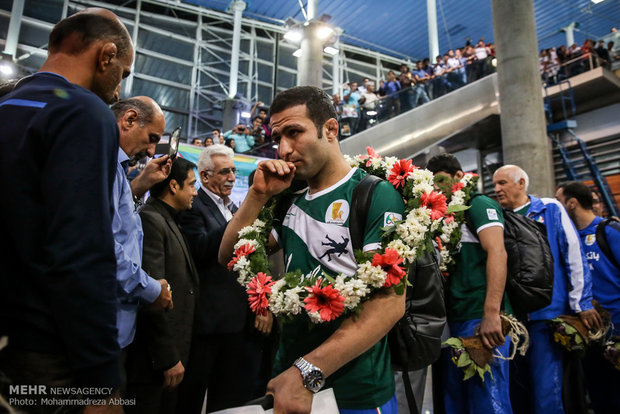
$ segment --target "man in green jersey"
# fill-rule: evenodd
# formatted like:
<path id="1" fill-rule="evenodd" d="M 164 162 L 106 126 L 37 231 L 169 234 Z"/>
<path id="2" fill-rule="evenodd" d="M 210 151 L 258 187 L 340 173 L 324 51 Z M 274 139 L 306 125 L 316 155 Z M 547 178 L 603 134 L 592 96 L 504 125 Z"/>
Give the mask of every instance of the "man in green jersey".
<path id="1" fill-rule="evenodd" d="M 280 228 L 274 229 L 270 238 L 270 248 L 283 247 L 288 272 L 299 268 L 305 275 L 317 268 L 331 275 L 341 272 L 351 276 L 356 272 L 356 265 L 348 226 L 353 188 L 365 176 L 362 171 L 350 167 L 341 153 L 338 141 L 338 121 L 330 96 L 316 87 L 304 86 L 290 89 L 279 94 L 270 106 L 272 134 L 281 159 L 264 161 L 259 164 L 251 187 L 244 202 L 227 227 L 220 248 L 220 263 L 226 264 L 230 259 L 241 228 L 253 223 L 261 209 L 270 197 L 288 188 L 294 178 L 306 181 L 309 187 L 290 207 Z M 404 313 L 404 295 L 398 295 L 390 288 L 371 296 L 357 316 L 341 317 L 329 323 L 314 324 L 304 315 L 284 324 L 274 370 L 277 376 L 268 383 L 267 393 L 274 395 L 274 413 L 310 413 L 313 387 L 309 378 L 324 378 L 326 387 L 333 387 L 341 413 L 377 412 L 378 407 L 385 413 L 397 413 L 395 391 L 386 334 Z M 404 207 L 401 197 L 388 182 L 381 182 L 375 189 L 364 229 L 363 245 L 366 252 L 380 248 L 381 228 L 402 217 Z"/>
<path id="2" fill-rule="evenodd" d="M 461 227 L 462 235 L 460 253 L 454 256 L 455 264 L 450 270 L 446 292 L 447 304 L 447 316 L 451 337 L 468 337 L 479 331 L 483 344 L 490 349 L 497 348 L 502 355 L 508 355 L 510 340 L 502 335 L 500 315 L 507 273 L 507 256 L 504 246 L 504 221 L 501 207 L 493 200 L 483 195 L 477 195 L 471 199 L 467 218 L 477 234 L 472 234 L 465 222 Z M 498 359 L 491 363 L 491 376 L 485 374 L 485 382 L 476 376 L 463 382 L 463 371 L 450 361 L 452 355 L 449 349 L 443 349 L 442 354 L 442 371 L 444 382 L 444 400 L 446 413 L 512 413 L 509 392 L 509 361 Z M 438 175 L 444 175 L 459 181 L 463 176 L 462 168 L 456 157 L 450 154 L 441 154 L 430 159 L 426 168 Z"/>

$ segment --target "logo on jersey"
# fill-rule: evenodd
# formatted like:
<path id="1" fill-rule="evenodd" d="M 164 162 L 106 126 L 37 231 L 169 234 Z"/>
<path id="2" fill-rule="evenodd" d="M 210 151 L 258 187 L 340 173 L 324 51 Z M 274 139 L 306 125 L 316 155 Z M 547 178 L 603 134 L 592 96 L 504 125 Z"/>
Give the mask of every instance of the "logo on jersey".
<path id="1" fill-rule="evenodd" d="M 402 215 L 397 213 L 389 212 L 385 212 L 384 215 L 384 227 L 394 225 L 396 221 L 398 221 L 402 220 Z"/>
<path id="2" fill-rule="evenodd" d="M 341 236 L 342 240 L 343 241 L 339 243 L 329 237 L 329 235 L 325 235 L 325 237 L 329 242 L 322 242 L 321 245 L 330 247 L 319 257 L 319 260 L 326 256 L 327 256 L 328 262 L 331 262 L 332 257 L 331 256 L 333 253 L 339 257 L 343 254 L 348 254 L 347 246 L 348 248 L 349 238 Z"/>
<path id="3" fill-rule="evenodd" d="M 588 234 L 585 239 L 585 243 L 587 246 L 591 246 L 595 243 L 596 239 L 596 238 L 595 234 Z"/>
<path id="4" fill-rule="evenodd" d="M 544 224 L 544 217 L 541 216 L 537 218 L 536 221 L 540 223 Z"/>
<path id="5" fill-rule="evenodd" d="M 497 212 L 497 210 L 493 209 L 486 209 L 488 219 L 491 220 L 499 220 Z"/>
<path id="6" fill-rule="evenodd" d="M 335 201 L 331 203 L 327 209 L 325 217 L 325 222 L 329 224 L 336 224 L 343 225 L 347 219 L 350 211 L 348 201 L 341 199 Z"/>

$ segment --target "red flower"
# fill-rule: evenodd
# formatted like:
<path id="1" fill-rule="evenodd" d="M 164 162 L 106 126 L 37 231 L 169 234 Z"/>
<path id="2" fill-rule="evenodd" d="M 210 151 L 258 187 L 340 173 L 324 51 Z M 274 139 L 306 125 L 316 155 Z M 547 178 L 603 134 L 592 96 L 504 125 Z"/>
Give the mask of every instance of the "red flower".
<path id="1" fill-rule="evenodd" d="M 372 263 L 373 266 L 379 266 L 388 273 L 384 285 L 386 287 L 399 284 L 401 280 L 405 275 L 406 273 L 400 265 L 404 259 L 399 257 L 398 252 L 394 249 L 386 248 L 383 255 L 377 253 L 373 256 Z"/>
<path id="2" fill-rule="evenodd" d="M 255 252 L 255 248 L 252 244 L 248 243 L 240 247 L 236 250 L 232 259 L 227 265 L 228 269 L 232 271 L 234 266 L 238 261 L 241 257 L 250 255 L 251 253 Z"/>
<path id="3" fill-rule="evenodd" d="M 396 188 L 400 186 L 404 187 L 406 178 L 417 168 L 413 165 L 411 160 L 401 160 L 392 166 L 391 173 L 387 178 L 390 183 Z"/>
<path id="4" fill-rule="evenodd" d="M 443 248 L 442 243 L 440 237 L 437 236 L 435 239 L 436 242 L 438 246 L 438 249 L 441 251 Z"/>
<path id="5" fill-rule="evenodd" d="M 421 206 L 428 207 L 431 211 L 431 220 L 437 220 L 441 218 L 445 215 L 447 211 L 447 207 L 446 198 L 442 193 L 433 191 L 430 193 L 425 193 L 421 195 Z"/>
<path id="6" fill-rule="evenodd" d="M 454 221 L 454 214 L 452 213 L 444 218 L 444 224 L 448 224 Z"/>
<path id="7" fill-rule="evenodd" d="M 368 159 L 368 161 L 366 163 L 366 167 L 370 166 L 372 163 L 371 159 L 372 160 L 374 158 L 381 158 L 374 150 L 371 146 L 366 147 L 366 148 L 368 155 L 364 155 L 359 158 L 362 159 Z"/>
<path id="8" fill-rule="evenodd" d="M 335 319 L 341 315 L 344 310 L 344 303 L 345 299 L 331 284 L 321 288 L 320 285 L 322 280 L 318 280 L 314 286 L 305 288 L 310 293 L 309 296 L 304 299 L 305 309 L 309 312 L 319 312 L 320 316 L 323 321 L 330 321 Z"/>
<path id="9" fill-rule="evenodd" d="M 454 192 L 459 191 L 464 187 L 464 183 L 460 182 L 456 182 L 458 183 L 453 184 L 452 189 L 452 193 L 456 193 Z"/>
<path id="10" fill-rule="evenodd" d="M 261 272 L 260 272 L 249 282 L 247 291 L 250 307 L 253 312 L 259 315 L 265 315 L 268 304 L 267 294 L 271 294 L 271 287 L 276 281 L 272 281 L 271 277 Z"/>

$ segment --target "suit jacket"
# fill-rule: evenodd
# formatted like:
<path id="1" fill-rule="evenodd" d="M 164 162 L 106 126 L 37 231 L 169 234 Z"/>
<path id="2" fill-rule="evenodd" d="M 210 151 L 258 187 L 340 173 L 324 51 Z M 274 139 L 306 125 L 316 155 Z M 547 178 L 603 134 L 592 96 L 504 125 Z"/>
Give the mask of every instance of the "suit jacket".
<path id="1" fill-rule="evenodd" d="M 140 213 L 144 234 L 142 267 L 151 276 L 157 279 L 165 278 L 171 286 L 174 308 L 169 311 L 151 311 L 144 309 L 139 310 L 135 339 L 129 350 L 127 366 L 128 381 L 143 380 L 170 368 L 180 361 L 186 366 L 189 354 L 195 310 L 197 305 L 198 275 L 190 251 L 178 225 L 166 205 L 158 199 L 150 198 Z"/>
<path id="2" fill-rule="evenodd" d="M 200 189 L 194 199 L 192 209 L 183 213 L 181 220 L 181 227 L 189 243 L 200 277 L 200 290 L 199 311 L 196 319 L 195 334 L 201 335 L 219 333 L 238 333 L 243 331 L 248 321 L 249 309 L 247 295 L 244 289 L 237 281 L 237 274 L 229 271 L 218 263 L 218 251 L 227 223 L 217 206 L 204 190 Z"/>

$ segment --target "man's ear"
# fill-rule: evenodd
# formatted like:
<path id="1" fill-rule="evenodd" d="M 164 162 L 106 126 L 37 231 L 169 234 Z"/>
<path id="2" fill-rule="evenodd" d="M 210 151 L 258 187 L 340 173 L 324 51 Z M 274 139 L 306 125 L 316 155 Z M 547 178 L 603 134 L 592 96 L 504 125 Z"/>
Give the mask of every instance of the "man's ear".
<path id="1" fill-rule="evenodd" d="M 111 63 L 111 60 L 118 54 L 117 47 L 114 42 L 108 42 L 103 45 L 99 51 L 97 67 L 99 71 L 105 71 Z"/>
<path id="2" fill-rule="evenodd" d="M 129 129 L 135 125 L 135 124 L 138 120 L 138 113 L 133 109 L 128 109 L 123 116 L 122 121 L 122 125 L 125 129 Z"/>
<path id="3" fill-rule="evenodd" d="M 325 134 L 327 139 L 331 142 L 335 140 L 336 142 L 338 139 L 338 132 L 339 128 L 338 121 L 334 118 L 330 118 L 325 122 L 324 127 L 326 134 Z"/>
<path id="4" fill-rule="evenodd" d="M 201 181 L 202 182 L 206 183 L 208 182 L 208 178 L 209 176 L 207 171 L 205 170 L 201 170 L 199 174 Z"/>
<path id="5" fill-rule="evenodd" d="M 179 186 L 177 181 L 175 179 L 171 179 L 169 182 L 169 190 L 171 194 L 171 195 L 175 195 L 178 190 Z"/>
<path id="6" fill-rule="evenodd" d="M 454 174 L 454 178 L 458 180 L 461 180 L 462 179 L 464 175 L 463 171 L 460 170 L 458 171 Z"/>

